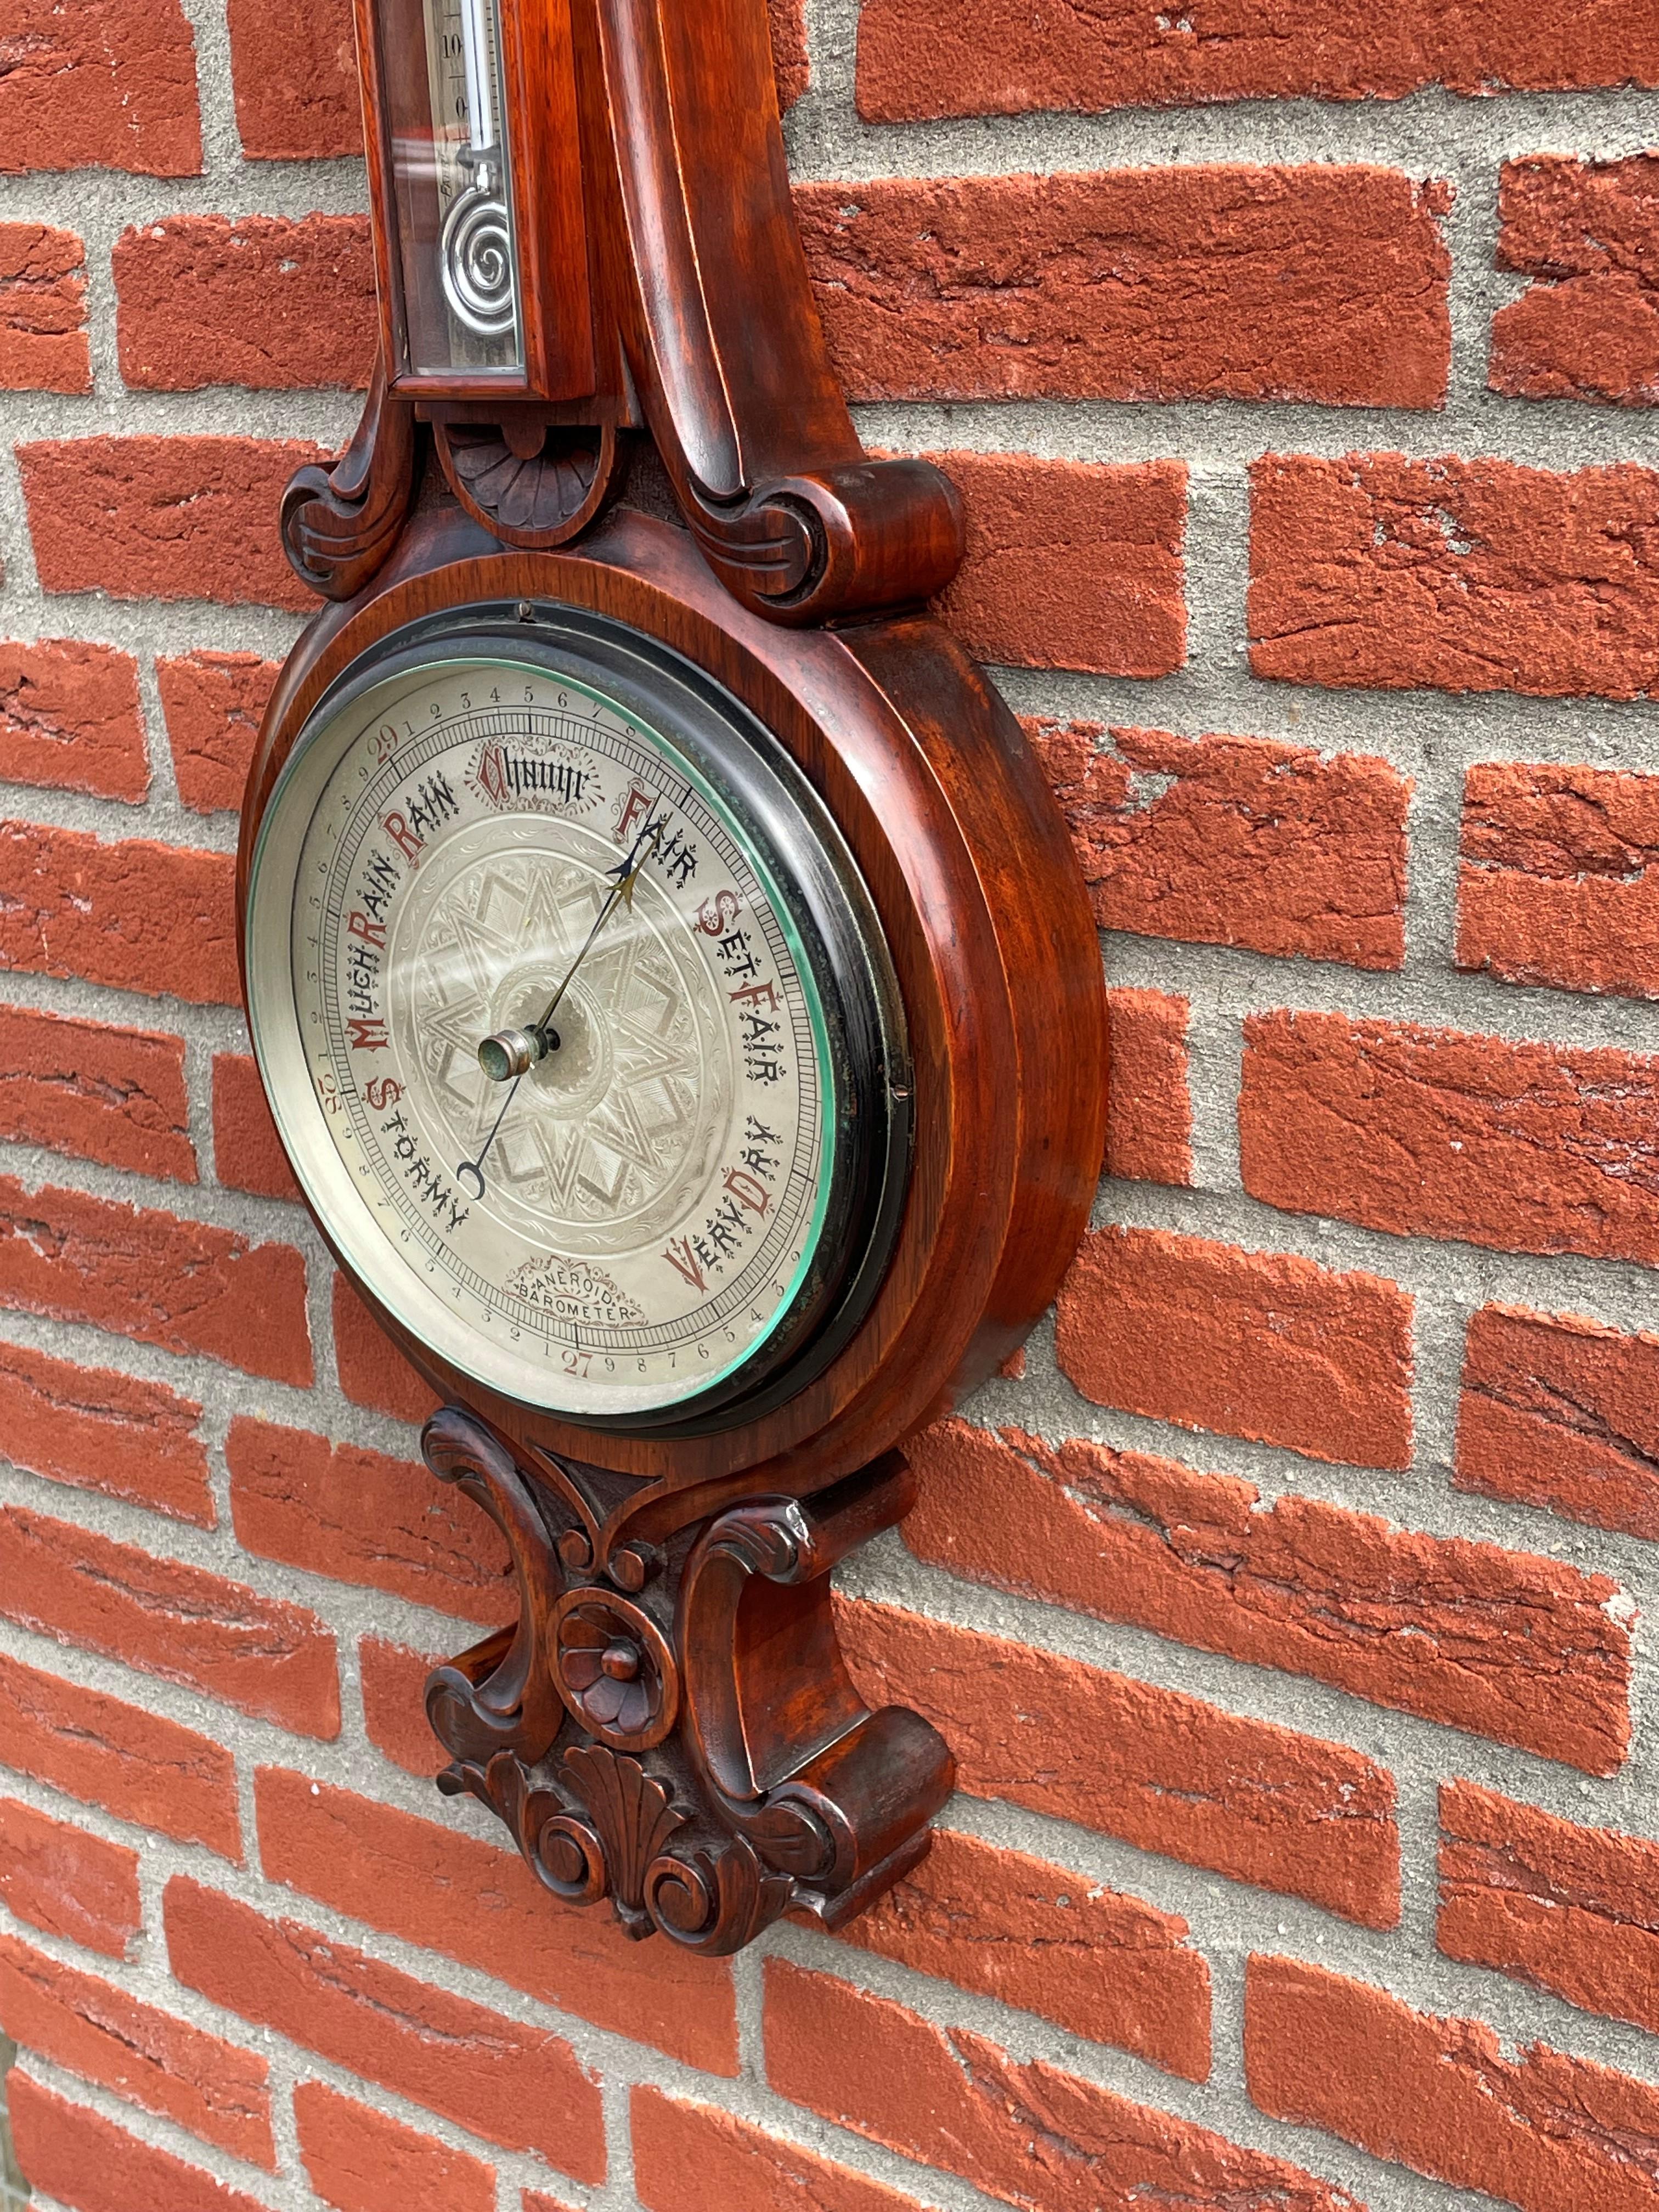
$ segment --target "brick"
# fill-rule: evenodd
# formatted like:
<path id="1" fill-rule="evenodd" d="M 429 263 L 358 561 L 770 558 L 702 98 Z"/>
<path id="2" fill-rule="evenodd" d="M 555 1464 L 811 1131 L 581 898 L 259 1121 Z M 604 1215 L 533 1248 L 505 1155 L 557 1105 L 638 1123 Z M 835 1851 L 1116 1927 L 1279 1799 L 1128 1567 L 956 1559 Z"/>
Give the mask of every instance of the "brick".
<path id="1" fill-rule="evenodd" d="M 1462 1780 L 1441 1784 L 1437 1943 L 1447 1955 L 1544 1988 L 1584 2009 L 1659 2031 L 1659 1843 L 1606 1828 L 1581 1826 Z"/>
<path id="2" fill-rule="evenodd" d="M 1139 1626 L 1188 1644 L 1319 1680 L 1358 1696 L 1601 1774 L 1614 1772 L 1629 1750 L 1632 1630 L 1616 1583 L 1546 1558 L 1465 1540 L 1402 1532 L 1381 1519 L 1289 1492 L 1268 1505 L 1249 1481 L 1196 1473 L 1170 1460 L 1073 1439 L 1054 1447 L 1016 1428 L 990 1433 L 952 1419 L 909 1447 L 921 1481 L 920 1503 L 905 1524 L 905 1541 L 919 1557 L 976 1580 Z"/>
<path id="3" fill-rule="evenodd" d="M 1189 1007 L 1187 999 L 1146 989 L 1119 988 L 1108 993 L 1109 1057 L 1106 1172 L 1114 1176 L 1184 1186 L 1192 1181 L 1192 1112 L 1188 1075 L 1187 1036 Z"/>
<path id="4" fill-rule="evenodd" d="M 941 2027 L 899 2005 L 775 1957 L 766 1961 L 764 2030 L 768 2079 L 781 2094 L 894 2150 L 961 2177 L 1001 2202 L 1049 2212 L 1088 2212 L 1161 2200 L 1207 2212 L 1272 2206 L 1274 2212 L 1364 2212 L 1354 2198 L 1291 2166 L 1040 2061 L 1019 2063 L 986 2038 L 957 2027 Z"/>
<path id="5" fill-rule="evenodd" d="M 605 2177 L 605 2141 L 597 2083 L 578 2065 L 567 2042 L 427 1985 L 292 1921 L 272 1922 L 247 1906 L 182 1875 L 166 1886 L 164 1911 L 169 1959 L 176 1978 L 254 2024 L 273 2028 L 368 2081 L 401 2095 L 507 2149 L 538 2151 L 561 2172 L 595 2185 Z"/>
<path id="6" fill-rule="evenodd" d="M 313 1378 L 306 1308 L 305 1263 L 299 1252 L 281 1244 L 252 1245 L 234 1232 L 50 1186 L 30 1194 L 14 1178 L 0 1177 L 0 1306 L 88 1323 L 179 1353 L 198 1352 L 270 1379 L 308 1388 Z"/>
<path id="7" fill-rule="evenodd" d="M 871 121 L 912 121 L 942 116 L 1304 97 L 1326 100 L 1394 99 L 1437 82 L 1466 95 L 1659 82 L 1659 33 L 1648 10 L 1629 0 L 1594 0 L 1580 9 L 1540 1 L 1483 0 L 1452 10 L 1415 0 L 1200 0 L 1175 15 L 1123 8 L 1081 9 L 1058 0 L 979 0 L 970 15 L 947 0 L 867 0 L 859 22 L 857 94 L 860 113 Z"/>
<path id="8" fill-rule="evenodd" d="M 423 1424 L 442 1403 L 389 1340 L 346 1278 L 337 1272 L 333 1285 L 332 1319 L 337 1373 L 342 1391 L 354 1402 L 414 1425 Z"/>
<path id="9" fill-rule="evenodd" d="M 12 1006 L 0 1009 L 0 1138 L 137 1172 L 194 1183 L 198 1179 L 196 1156 L 189 1133 L 183 1041 L 176 1036 L 136 1030 Z"/>
<path id="10" fill-rule="evenodd" d="M 1154 937 L 1241 946 L 1266 954 L 1334 961 L 1368 969 L 1396 969 L 1403 963 L 1407 813 L 1413 783 L 1383 758 L 1334 754 L 1271 740 L 1215 735 L 1189 738 L 1159 731 L 1036 721 L 1026 725 L 1066 818 L 1100 927 Z"/>
<path id="11" fill-rule="evenodd" d="M 162 1385 L 143 1382 L 113 1370 L 84 1366 L 14 1345 L 0 1345 L 0 1429 L 10 1463 L 70 1486 L 97 1491 L 209 1528 L 216 1523 L 206 1449 L 196 1432 L 202 1405 Z"/>
<path id="12" fill-rule="evenodd" d="M 137 1853 L 49 1816 L 11 1796 L 0 1796 L 0 1902 L 14 1917 L 46 1933 L 117 1960 L 124 1959 L 142 1923 Z"/>
<path id="13" fill-rule="evenodd" d="M 0 1936 L 0 2027 L 33 2054 L 110 2090 L 148 2112 L 170 2118 L 205 2141 L 270 2170 L 276 2166 L 264 2061 L 14 1940 Z"/>
<path id="14" fill-rule="evenodd" d="M 1054 2021 L 1077 2035 L 1128 2051 L 1174 2074 L 1203 2082 L 1211 2066 L 1209 1969 L 1201 1954 L 1187 1946 L 1188 1922 L 1050 1863 L 952 1831 L 937 1830 L 928 1856 L 842 1931 L 847 1941 L 908 1966 Z"/>
<path id="15" fill-rule="evenodd" d="M 267 216 L 179 216 L 126 229 L 112 256 L 118 303 L 118 349 L 122 376 L 129 387 L 187 392 L 214 385 L 281 390 L 333 386 L 361 390 L 368 383 L 379 338 L 372 239 L 367 216 L 311 214 L 299 220 Z"/>
<path id="16" fill-rule="evenodd" d="M 240 1004 L 234 928 L 234 862 L 229 854 L 184 850 L 144 840 L 105 842 L 91 835 L 11 819 L 0 822 L 0 969 L 65 976 L 153 996 L 167 994 L 198 1004 Z"/>
<path id="17" fill-rule="evenodd" d="M 977 657 L 995 663 L 1150 678 L 1170 673 L 1185 661 L 1184 545 L 1187 471 L 1179 462 L 1102 465 L 959 452 L 931 455 L 956 483 L 966 507 L 966 557 L 959 574 L 939 602 L 940 611 Z"/>
<path id="18" fill-rule="evenodd" d="M 919 2201 L 719 2109 L 675 2100 L 649 2085 L 639 2085 L 630 2094 L 630 2125 L 636 2194 L 646 2212 L 922 2212 Z M 526 2195 L 524 2212 L 532 2212 L 532 2200 Z"/>
<path id="19" fill-rule="evenodd" d="M 1486 1306 L 1473 1315 L 1467 1334 L 1453 1484 L 1457 1488 L 1549 1510 L 1590 1526 L 1659 1540 L 1659 1335 L 1625 1334 L 1578 1316 L 1540 1315 L 1523 1309 Z"/>
<path id="20" fill-rule="evenodd" d="M 662 1945 L 631 1943 L 607 1916 L 550 1912 L 545 1893 L 514 1852 L 284 1770 L 264 1767 L 254 1782 L 263 1866 L 268 1877 L 383 1932 L 450 1957 L 529 1996 L 710 2072 L 734 2077 L 738 2070 L 734 1999 L 729 1966 Z"/>
<path id="21" fill-rule="evenodd" d="M 305 442 L 240 437 L 143 435 L 37 442 L 16 448 L 40 586 L 48 592 L 105 592 L 113 598 L 264 605 L 309 614 L 316 602 L 292 571 L 281 549 L 276 526 L 279 495 L 297 467 L 329 458 L 323 448 Z"/>
<path id="22" fill-rule="evenodd" d="M 1239 1124 L 1242 1178 L 1251 1196 L 1286 1211 L 1336 1217 L 1396 1234 L 1456 1239 L 1496 1249 L 1659 1261 L 1659 1147 L 1655 1136 L 1659 1059 L 1613 1049 L 1579 1049 L 1333 1015 L 1273 1013 L 1248 1018 Z"/>
<path id="23" fill-rule="evenodd" d="M 76 640 L 47 640 L 32 643 L 0 642 L 0 776 L 9 781 L 78 791 L 136 803 L 148 795 L 149 772 L 135 659 L 114 648 Z"/>
<path id="24" fill-rule="evenodd" d="M 155 176 L 195 175 L 203 167 L 193 35 L 179 0 L 10 0 L 0 53 L 0 172 L 59 171 L 95 167 Z"/>
<path id="25" fill-rule="evenodd" d="M 913 1705 L 947 1736 L 958 1764 L 958 1786 L 973 1796 L 1008 1801 L 1271 1890 L 1301 1896 L 1368 1927 L 1393 1927 L 1399 1914 L 1398 1848 L 1392 1776 L 1362 1753 L 1273 1724 L 1236 1717 L 1196 1698 L 1025 1646 L 870 1602 L 842 1602 L 842 1641 L 867 1703 Z"/>
<path id="26" fill-rule="evenodd" d="M 1560 155 L 1538 155 L 1502 164 L 1497 265 L 1535 280 L 1523 295 L 1500 307 L 1493 319 L 1488 382 L 1493 390 L 1512 396 L 1595 400 L 1637 407 L 1659 401 L 1659 157 L 1644 153 L 1619 160 L 1595 161 Z"/>
<path id="27" fill-rule="evenodd" d="M 1190 1428 L 1244 1437 L 1330 1462 L 1404 1468 L 1411 1459 L 1412 1298 L 1393 1282 L 1365 1273 L 1332 1271 L 1300 1257 L 1252 1252 L 1200 1238 L 1111 1226 L 1087 1235 L 1057 1298 L 1056 1351 L 1060 1367 L 1087 1399 Z"/>
<path id="28" fill-rule="evenodd" d="M 415 2131 L 319 2082 L 307 2081 L 295 2086 L 294 2105 L 300 2154 L 317 2197 L 340 2212 L 496 2212 L 495 2170 L 483 2161 Z"/>
<path id="29" fill-rule="evenodd" d="M 1397 453 L 1363 453 L 1334 459 L 1271 454 L 1251 465 L 1250 665 L 1256 676 L 1302 684 L 1635 699 L 1659 688 L 1659 471 L 1626 465 L 1553 473 L 1493 459 L 1408 459 Z"/>
<path id="30" fill-rule="evenodd" d="M 422 1653 L 378 1637 L 364 1635 L 359 1642 L 359 1671 L 366 1730 L 370 1741 L 398 1766 L 428 1782 L 447 1761 L 447 1756 L 433 1735 L 425 1714 L 424 1692 L 427 1678 L 436 1666 L 447 1664 L 451 1653 Z"/>
<path id="31" fill-rule="evenodd" d="M 239 1540 L 252 1553 L 337 1579 L 380 1589 L 493 1627 L 516 1620 L 520 1604 L 504 1538 L 495 1523 L 473 1503 L 415 1463 L 248 1417 L 234 1419 L 227 1443 L 233 1516 Z"/>
<path id="32" fill-rule="evenodd" d="M 1436 219 L 1450 206 L 1448 186 L 1417 185 L 1398 170 L 1325 165 L 1177 167 L 1086 173 L 830 181 L 801 187 L 795 202 L 831 355 L 851 397 L 863 400 L 1059 398 L 1123 401 L 1192 398 L 1306 399 L 1328 404 L 1431 408 L 1443 401 L 1449 362 L 1449 254 Z"/>
<path id="33" fill-rule="evenodd" d="M 280 1142 L 253 1058 L 245 1054 L 215 1054 L 212 1069 L 212 1109 L 216 1175 L 219 1183 L 274 1199 L 298 1201 L 301 1193 Z"/>
<path id="34" fill-rule="evenodd" d="M 1528 2212 L 1650 2212 L 1654 2199 L 1649 2149 L 1659 2130 L 1659 2090 L 1536 2043 L 1509 2059 L 1495 2032 L 1481 2021 L 1425 2016 L 1371 1986 L 1288 1959 L 1256 1955 L 1248 1964 L 1245 2049 L 1250 2095 L 1271 2116 L 1320 2126 L 1380 2156 L 1457 2186 L 1483 2191 Z"/>
<path id="35" fill-rule="evenodd" d="M 56 1640 L 106 1654 L 143 1672 L 196 1689 L 306 1735 L 333 1739 L 339 1732 L 340 1715 L 334 1638 L 314 1613 L 202 1569 L 166 1559 L 15 1505 L 0 1508 L 0 1613 Z"/>
<path id="36" fill-rule="evenodd" d="M 232 80 L 243 154 L 250 159 L 294 160 L 350 155 L 362 152 L 361 106 L 350 0 L 228 0 Z M 808 65 L 800 0 L 769 0 L 780 103 L 786 109 L 806 89 Z"/>
<path id="37" fill-rule="evenodd" d="M 1458 887 L 1456 963 L 1509 981 L 1647 998 L 1659 997 L 1659 775 L 1542 763 L 1493 763 L 1473 766 L 1465 778 Z"/>
<path id="38" fill-rule="evenodd" d="M 784 113 L 805 94 L 810 83 L 810 62 L 806 40 L 804 0 L 768 0 L 769 21 L 773 47 L 775 83 L 780 108 Z"/>
<path id="39" fill-rule="evenodd" d="M 46 1783 L 80 1802 L 101 1806 L 118 1818 L 189 1844 L 199 1843 L 234 1863 L 242 1858 L 234 1761 L 223 1747 L 167 1719 L 0 1656 L 0 1762 Z"/>
<path id="40" fill-rule="evenodd" d="M 351 0 L 227 0 L 233 88 L 243 154 L 250 159 L 308 159 L 359 155 L 362 149 L 362 115 Z"/>
<path id="41" fill-rule="evenodd" d="M 82 394 L 91 392 L 93 382 L 86 313 L 84 246 L 76 233 L 38 223 L 0 222 L 0 388 Z"/>
<path id="42" fill-rule="evenodd" d="M 24 2074 L 14 2073 L 8 2082 L 8 2099 L 18 2155 L 36 2191 L 77 2212 L 266 2212 L 258 2200 L 217 2180 L 214 2176 L 137 2138 L 92 2111 L 59 2097 Z"/>
<path id="43" fill-rule="evenodd" d="M 180 799 L 185 806 L 202 813 L 240 809 L 263 716 L 280 670 L 279 665 L 253 653 L 202 650 L 175 659 L 158 658 L 156 672 Z"/>

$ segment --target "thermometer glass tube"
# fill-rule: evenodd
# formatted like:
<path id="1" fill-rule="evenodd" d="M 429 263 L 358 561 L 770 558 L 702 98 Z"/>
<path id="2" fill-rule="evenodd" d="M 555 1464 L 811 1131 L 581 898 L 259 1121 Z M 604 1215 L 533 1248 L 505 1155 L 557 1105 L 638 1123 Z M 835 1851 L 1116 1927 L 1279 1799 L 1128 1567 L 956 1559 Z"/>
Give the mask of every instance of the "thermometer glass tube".
<path id="1" fill-rule="evenodd" d="M 509 179 L 498 0 L 386 0 L 381 13 L 381 59 L 387 96 L 410 369 L 423 374 L 516 374 L 523 364 L 520 282 Z"/>

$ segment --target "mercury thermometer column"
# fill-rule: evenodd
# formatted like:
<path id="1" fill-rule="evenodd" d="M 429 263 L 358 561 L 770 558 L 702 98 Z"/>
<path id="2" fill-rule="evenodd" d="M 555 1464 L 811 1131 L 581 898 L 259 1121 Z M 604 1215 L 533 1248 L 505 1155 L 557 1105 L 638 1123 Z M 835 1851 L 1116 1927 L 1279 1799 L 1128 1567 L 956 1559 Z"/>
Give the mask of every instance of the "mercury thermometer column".
<path id="1" fill-rule="evenodd" d="M 500 123 L 502 109 L 498 31 L 494 0 L 443 0 L 441 49 L 446 62 L 449 111 L 464 100 L 470 138 L 454 155 L 458 167 L 469 179 L 450 205 L 441 237 L 441 276 L 447 302 L 461 326 L 477 338 L 496 339 L 516 327 L 517 301 L 511 216 L 506 197 L 506 163 Z M 454 83 L 458 18 L 461 83 Z"/>

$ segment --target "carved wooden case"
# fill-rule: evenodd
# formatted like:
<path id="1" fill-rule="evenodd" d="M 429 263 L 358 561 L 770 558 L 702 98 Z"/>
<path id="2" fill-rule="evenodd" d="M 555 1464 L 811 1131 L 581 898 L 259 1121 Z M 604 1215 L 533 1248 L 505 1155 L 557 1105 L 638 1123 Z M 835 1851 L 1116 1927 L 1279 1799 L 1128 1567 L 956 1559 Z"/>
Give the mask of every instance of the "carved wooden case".
<path id="1" fill-rule="evenodd" d="M 385 88 L 386 0 L 357 0 L 382 305 L 381 357 L 358 434 L 333 466 L 300 471 L 283 497 L 283 537 L 296 570 L 329 602 L 295 651 L 270 705 L 244 811 L 241 892 L 271 788 L 314 707 L 360 657 L 416 620 L 469 607 L 533 623 L 538 606 L 580 607 L 672 647 L 765 724 L 827 805 L 869 890 L 902 991 L 915 1082 L 909 1180 L 885 1275 L 848 1339 L 799 1383 L 691 1434 L 585 1429 L 483 1389 L 374 1307 L 388 1333 L 448 1403 L 425 1433 L 427 1464 L 489 1512 L 507 1535 L 520 1585 L 520 1619 L 432 1676 L 427 1711 L 450 1760 L 439 1785 L 492 1805 L 554 1897 L 612 1907 L 627 1929 L 716 1953 L 736 1949 L 787 1911 L 838 1925 L 917 1859 L 953 1773 L 943 1741 L 914 1712 L 866 1710 L 840 1656 L 830 1583 L 836 1563 L 906 1511 L 911 1481 L 899 1448 L 1014 1350 L 1049 1302 L 1086 1219 L 1101 1162 L 1105 1092 L 1103 997 L 1097 936 L 1064 828 L 1013 720 L 954 641 L 922 611 L 961 560 L 963 519 L 949 482 L 926 462 L 866 457 L 830 366 L 791 210 L 763 0 L 500 0 L 523 323 L 520 363 L 489 379 L 411 369 Z"/>

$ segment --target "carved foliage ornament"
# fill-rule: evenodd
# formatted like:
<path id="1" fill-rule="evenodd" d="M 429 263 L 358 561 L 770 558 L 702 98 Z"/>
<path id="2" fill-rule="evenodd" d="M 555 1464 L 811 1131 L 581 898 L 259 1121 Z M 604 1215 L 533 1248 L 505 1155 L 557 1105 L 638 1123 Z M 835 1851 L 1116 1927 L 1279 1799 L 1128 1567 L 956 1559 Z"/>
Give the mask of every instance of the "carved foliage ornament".
<path id="1" fill-rule="evenodd" d="M 430 1471 L 498 1524 L 512 1559 L 520 1617 L 432 1674 L 426 1709 L 447 1758 L 440 1788 L 477 1796 L 501 1818 L 550 1900 L 612 1909 L 628 1931 L 716 1954 L 738 1948 L 786 1911 L 838 1925 L 916 1860 L 952 1778 L 947 1747 L 915 1712 L 866 1707 L 842 1662 L 830 1586 L 836 1562 L 905 1511 L 904 1439 L 995 1368 L 1046 1308 L 1087 1216 L 1103 1146 L 1104 1024 L 1097 939 L 1063 826 L 1012 716 L 926 606 L 961 560 L 963 520 L 950 483 L 925 461 L 865 454 L 830 364 L 790 205 L 763 0 L 356 0 L 381 318 L 379 363 L 357 434 L 335 463 L 294 477 L 279 520 L 292 564 L 325 603 L 276 685 L 246 792 L 238 879 L 244 990 L 255 1052 L 286 1156 L 331 1251 L 386 1333 L 446 1402 L 422 1439 Z"/>

